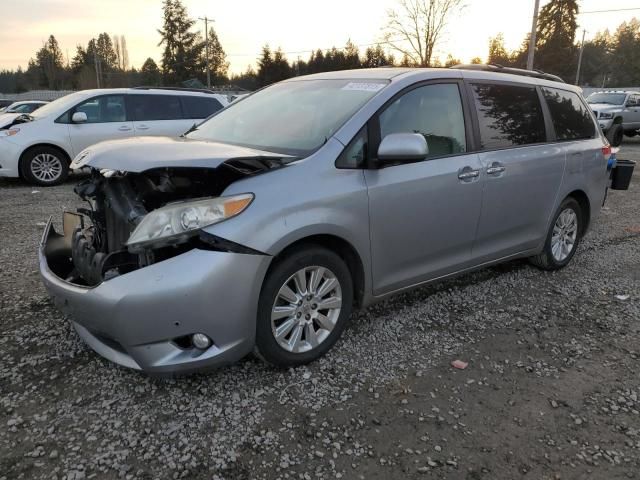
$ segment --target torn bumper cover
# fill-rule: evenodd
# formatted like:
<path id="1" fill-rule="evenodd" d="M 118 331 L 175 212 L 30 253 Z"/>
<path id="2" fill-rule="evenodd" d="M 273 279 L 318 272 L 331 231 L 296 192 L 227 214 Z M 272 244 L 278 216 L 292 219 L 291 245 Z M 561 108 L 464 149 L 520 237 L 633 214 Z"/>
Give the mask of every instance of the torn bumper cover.
<path id="1" fill-rule="evenodd" d="M 237 361 L 252 350 L 255 337 L 255 323 L 260 287 L 270 261 L 267 255 L 195 249 L 102 282 L 92 287 L 77 285 L 64 279 L 72 267 L 70 240 L 55 232 L 50 219 L 45 229 L 39 249 L 40 272 L 44 283 L 58 308 L 70 316 L 77 332 L 98 354 L 121 365 L 159 375 L 186 373 Z M 212 345 L 205 349 L 198 349 L 184 340 L 196 333 L 204 333 L 213 341 Z"/>

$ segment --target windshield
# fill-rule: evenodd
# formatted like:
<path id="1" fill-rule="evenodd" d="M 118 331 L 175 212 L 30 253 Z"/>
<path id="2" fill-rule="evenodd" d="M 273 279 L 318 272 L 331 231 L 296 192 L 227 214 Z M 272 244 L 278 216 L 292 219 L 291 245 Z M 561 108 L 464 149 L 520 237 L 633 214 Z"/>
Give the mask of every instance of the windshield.
<path id="1" fill-rule="evenodd" d="M 197 127 L 195 131 L 188 134 L 188 138 L 216 141 L 297 156 L 305 156 L 321 146 L 360 108 L 389 82 L 382 80 L 304 80 L 279 83 L 264 89 L 231 105 Z"/>
<path id="2" fill-rule="evenodd" d="M 602 104 L 621 105 L 625 103 L 626 94 L 622 93 L 592 93 L 587 99 L 588 104 Z"/>
<path id="3" fill-rule="evenodd" d="M 81 100 L 87 97 L 86 92 L 74 92 L 44 105 L 33 112 L 32 117 L 37 118 L 42 118 L 52 114 L 61 114 Z"/>

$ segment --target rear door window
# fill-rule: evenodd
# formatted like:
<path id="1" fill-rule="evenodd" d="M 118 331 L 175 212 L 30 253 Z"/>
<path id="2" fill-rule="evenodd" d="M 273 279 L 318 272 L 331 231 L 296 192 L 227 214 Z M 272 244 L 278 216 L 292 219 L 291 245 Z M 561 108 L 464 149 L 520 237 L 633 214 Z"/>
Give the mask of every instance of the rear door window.
<path id="1" fill-rule="evenodd" d="M 544 116 L 536 88 L 532 86 L 482 83 L 472 83 L 472 88 L 475 106 L 478 118 L 481 148 L 486 150 L 497 149 L 540 143 L 546 141 L 546 134 Z"/>
<path id="2" fill-rule="evenodd" d="M 595 134 L 595 128 L 591 112 L 576 93 L 563 90 L 544 87 L 542 90 L 549 109 L 556 134 L 557 140 L 576 140 L 593 138 Z"/>
<path id="3" fill-rule="evenodd" d="M 183 119 L 182 109 L 179 96 L 169 95 L 129 95 L 133 121 L 146 121 L 169 120 Z"/>
<path id="4" fill-rule="evenodd" d="M 223 106 L 217 99 L 198 96 L 183 96 L 181 98 L 185 116 L 185 118 L 194 119 L 203 119 L 208 117 L 219 110 L 223 108 Z"/>
<path id="5" fill-rule="evenodd" d="M 407 92 L 394 101 L 379 116 L 381 137 L 394 133 L 421 133 L 427 141 L 429 152 L 427 157 L 438 157 L 466 152 L 465 124 L 459 88 L 457 84 L 433 84 L 416 88 Z"/>

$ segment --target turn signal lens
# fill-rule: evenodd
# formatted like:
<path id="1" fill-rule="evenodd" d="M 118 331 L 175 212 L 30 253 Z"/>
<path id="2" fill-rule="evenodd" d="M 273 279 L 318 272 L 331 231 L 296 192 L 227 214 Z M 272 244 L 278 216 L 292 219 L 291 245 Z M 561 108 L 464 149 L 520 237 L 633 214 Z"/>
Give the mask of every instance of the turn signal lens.
<path id="1" fill-rule="evenodd" d="M 11 128 L 13 129 L 9 129 L 0 131 L 0 135 L 1 134 L 4 136 L 13 136 L 17 134 L 20 130 L 19 128 Z"/>
<path id="2" fill-rule="evenodd" d="M 228 200 L 223 204 L 224 206 L 225 217 L 231 217 L 236 215 L 244 210 L 249 204 L 253 200 L 253 196 L 245 196 L 247 197 L 242 197 Z"/>

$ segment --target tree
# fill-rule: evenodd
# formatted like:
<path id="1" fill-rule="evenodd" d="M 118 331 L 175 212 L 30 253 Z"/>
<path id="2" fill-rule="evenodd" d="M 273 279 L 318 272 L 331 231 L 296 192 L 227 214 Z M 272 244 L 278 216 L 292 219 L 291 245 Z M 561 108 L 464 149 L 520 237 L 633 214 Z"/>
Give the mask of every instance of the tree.
<path id="1" fill-rule="evenodd" d="M 470 62 L 472 64 L 483 64 L 483 62 L 481 58 L 476 56 L 477 57 L 473 57 Z"/>
<path id="2" fill-rule="evenodd" d="M 101 64 L 103 71 L 112 71 L 119 68 L 118 61 L 118 56 L 114 48 L 111 38 L 108 33 L 100 33 L 95 43 L 95 48 Z"/>
<path id="3" fill-rule="evenodd" d="M 409 58 L 413 64 L 424 67 L 431 66 L 434 50 L 441 37 L 452 14 L 461 9 L 463 0 L 399 0 L 399 6 L 397 10 L 388 10 L 389 19 L 386 27 L 385 40 L 392 49 Z"/>
<path id="4" fill-rule="evenodd" d="M 392 56 L 386 54 L 384 50 L 380 45 L 376 45 L 376 48 L 368 47 L 365 52 L 365 56 L 362 62 L 362 68 L 373 68 L 385 66 L 393 66 L 393 60 Z"/>
<path id="5" fill-rule="evenodd" d="M 613 40 L 611 60 L 611 80 L 613 85 L 622 86 L 630 86 L 640 82 L 640 23 L 636 18 L 632 18 L 630 21 L 622 23 L 615 32 Z"/>
<path id="6" fill-rule="evenodd" d="M 575 41 L 579 8 L 577 0 L 551 0 L 542 7 L 538 18 L 536 46 L 535 68 L 567 78 L 571 77 L 575 72 L 577 61 L 577 48 L 574 43 Z"/>
<path id="7" fill-rule="evenodd" d="M 188 17 L 186 9 L 180 0 L 163 0 L 163 28 L 158 30 L 161 36 L 161 40 L 158 45 L 164 45 L 162 57 L 162 72 L 166 85 L 175 84 L 196 77 L 203 71 L 202 64 L 202 50 L 204 46 L 200 36 L 190 30 L 196 22 Z"/>
<path id="8" fill-rule="evenodd" d="M 611 75 L 613 59 L 612 57 L 615 46 L 614 39 L 607 29 L 603 32 L 598 32 L 592 40 L 585 42 L 580 77 L 578 84 L 583 85 L 604 87 L 607 79 Z"/>
<path id="9" fill-rule="evenodd" d="M 64 71 L 63 59 L 63 55 L 58 43 L 54 36 L 50 35 L 48 39 L 41 49 L 36 54 L 36 58 L 29 61 L 29 66 L 30 74 L 37 79 L 37 85 L 52 89 L 59 88 L 62 75 Z"/>
<path id="10" fill-rule="evenodd" d="M 227 78 L 229 63 L 227 60 L 225 52 L 213 27 L 210 27 L 208 34 L 208 50 L 210 71 L 213 83 L 223 83 Z M 203 51 L 203 56 L 202 63 L 206 68 L 206 47 Z"/>
<path id="11" fill-rule="evenodd" d="M 149 86 L 159 86 L 161 83 L 161 73 L 156 63 L 153 59 L 149 57 L 145 61 L 141 68 L 140 75 L 141 73 L 140 80 L 142 85 Z"/>
<path id="12" fill-rule="evenodd" d="M 461 60 L 453 57 L 452 54 L 448 54 L 447 58 L 445 61 L 445 65 L 444 63 L 445 68 L 454 67 L 452 66 L 458 65 L 462 63 Z"/>
<path id="13" fill-rule="evenodd" d="M 496 64 L 500 65 L 507 66 L 511 64 L 511 60 L 510 56 L 505 47 L 504 42 L 504 37 L 502 33 L 498 33 L 495 37 L 490 38 L 489 43 L 489 47 L 487 63 L 490 64 Z"/>
<path id="14" fill-rule="evenodd" d="M 273 62 L 272 54 L 269 45 L 265 44 L 262 49 L 261 55 L 257 62 L 258 67 L 257 74 L 257 83 L 259 87 L 267 85 L 273 82 L 271 75 Z"/>
<path id="15" fill-rule="evenodd" d="M 346 44 L 344 50 L 344 69 L 357 69 L 361 67 L 360 55 L 358 47 L 349 39 Z"/>

